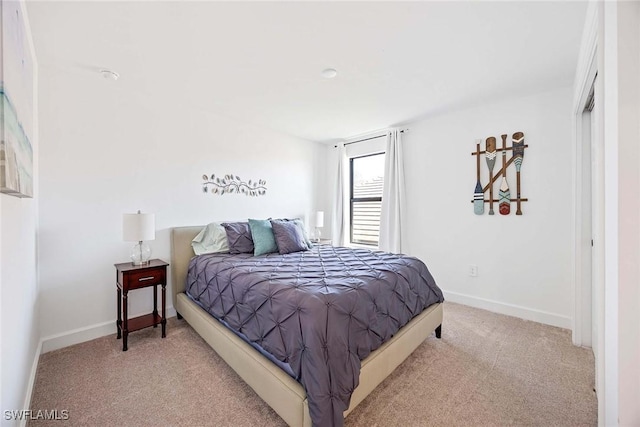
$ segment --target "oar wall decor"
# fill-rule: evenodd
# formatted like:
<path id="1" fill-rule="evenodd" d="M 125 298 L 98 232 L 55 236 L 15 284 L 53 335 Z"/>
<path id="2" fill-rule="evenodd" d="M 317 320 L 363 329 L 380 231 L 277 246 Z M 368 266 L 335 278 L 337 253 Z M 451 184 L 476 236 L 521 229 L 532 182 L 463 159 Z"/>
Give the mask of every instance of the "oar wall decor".
<path id="1" fill-rule="evenodd" d="M 517 186 L 517 206 L 516 215 L 522 215 L 521 206 L 521 177 L 520 173 L 524 155 L 524 134 L 521 132 L 517 132 L 512 135 L 513 140 L 512 143 L 514 163 L 516 168 Z"/>
<path id="2" fill-rule="evenodd" d="M 476 142 L 477 148 L 476 147 L 477 173 L 477 181 L 474 192 L 474 213 L 477 215 L 482 215 L 484 212 L 484 194 L 480 180 L 480 142 Z"/>
<path id="3" fill-rule="evenodd" d="M 524 132 L 515 132 L 512 136 L 512 147 L 506 147 L 507 134 L 501 135 L 502 141 L 502 148 L 496 148 L 496 138 L 492 136 L 485 139 L 485 151 L 480 151 L 480 141 L 476 140 L 476 150 L 470 154 L 476 156 L 476 185 L 474 191 L 474 197 L 471 201 L 474 205 L 474 213 L 481 216 L 484 212 L 484 203 L 489 203 L 489 215 L 494 215 L 493 206 L 494 202 L 498 203 L 498 209 L 501 215 L 507 215 L 511 213 L 510 202 L 517 202 L 516 215 L 522 215 L 521 203 L 529 200 L 521 197 L 521 167 L 524 156 L 524 150 L 529 147 L 524 142 Z M 511 193 L 507 181 L 507 169 L 512 164 L 516 164 L 517 195 L 516 199 L 511 199 Z M 489 175 L 489 182 L 483 188 L 481 182 L 481 166 L 480 157 L 484 153 Z M 501 183 L 497 201 L 493 195 L 493 185 L 501 177 Z M 499 153 L 502 157 L 502 167 L 494 173 L 496 158 Z M 489 190 L 489 199 L 485 199 L 484 194 Z M 507 154 L 511 150 L 511 156 L 507 161 Z"/>
<path id="4" fill-rule="evenodd" d="M 502 139 L 502 181 L 499 192 L 499 211 L 501 215 L 508 215 L 510 212 L 510 192 L 506 177 L 506 139 L 507 135 L 501 135 Z"/>
<path id="5" fill-rule="evenodd" d="M 487 164 L 489 171 L 489 189 L 490 193 L 489 204 L 490 208 L 489 211 L 489 215 L 494 215 L 493 204 L 493 171 L 497 154 L 496 147 L 496 141 L 495 137 L 488 137 L 486 141 L 485 155 Z"/>

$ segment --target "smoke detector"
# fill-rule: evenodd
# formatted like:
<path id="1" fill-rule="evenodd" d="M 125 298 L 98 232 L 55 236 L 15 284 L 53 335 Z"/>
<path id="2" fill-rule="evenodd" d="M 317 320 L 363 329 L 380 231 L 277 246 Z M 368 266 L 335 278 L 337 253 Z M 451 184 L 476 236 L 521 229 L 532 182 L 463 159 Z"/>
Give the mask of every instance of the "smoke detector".
<path id="1" fill-rule="evenodd" d="M 111 70 L 103 69 L 104 70 L 100 70 L 101 75 L 106 79 L 115 81 L 119 78 L 119 74 Z"/>
<path id="2" fill-rule="evenodd" d="M 331 68 L 326 68 L 328 69 L 324 69 L 321 73 L 322 77 L 329 79 L 336 77 L 337 73 L 337 72 L 335 69 Z"/>

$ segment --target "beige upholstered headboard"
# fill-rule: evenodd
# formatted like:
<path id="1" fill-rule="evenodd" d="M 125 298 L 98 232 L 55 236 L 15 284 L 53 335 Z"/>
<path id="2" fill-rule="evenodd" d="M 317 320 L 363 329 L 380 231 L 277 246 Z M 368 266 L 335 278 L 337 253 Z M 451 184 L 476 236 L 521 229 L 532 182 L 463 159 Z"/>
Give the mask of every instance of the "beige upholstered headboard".
<path id="1" fill-rule="evenodd" d="M 187 226 L 185 227 L 177 227 L 171 229 L 171 260 L 172 282 L 172 292 L 173 306 L 176 307 L 176 298 L 177 294 L 184 292 L 189 263 L 194 254 L 191 244 L 194 237 L 202 230 L 204 226 Z"/>

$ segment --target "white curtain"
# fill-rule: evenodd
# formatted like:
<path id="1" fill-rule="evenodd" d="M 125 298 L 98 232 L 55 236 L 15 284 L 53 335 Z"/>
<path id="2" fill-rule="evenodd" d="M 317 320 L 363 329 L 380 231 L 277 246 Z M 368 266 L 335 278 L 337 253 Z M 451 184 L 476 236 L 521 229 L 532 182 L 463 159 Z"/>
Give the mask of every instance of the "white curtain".
<path id="1" fill-rule="evenodd" d="M 405 186 L 403 160 L 401 138 L 401 133 L 400 129 L 392 129 L 387 134 L 387 145 L 385 157 L 385 170 L 382 201 L 379 243 L 379 249 L 384 251 L 396 253 L 401 253 L 403 248 L 402 244 L 403 222 L 405 203 Z"/>
<path id="2" fill-rule="evenodd" d="M 348 191 L 349 180 L 348 173 L 348 161 L 345 148 L 344 143 L 340 143 L 335 150 L 337 154 L 336 158 L 337 166 L 337 172 L 335 186 L 334 204 L 332 214 L 332 240 L 334 245 L 339 246 L 345 246 L 348 229 L 348 222 L 347 213 L 349 212 Z"/>

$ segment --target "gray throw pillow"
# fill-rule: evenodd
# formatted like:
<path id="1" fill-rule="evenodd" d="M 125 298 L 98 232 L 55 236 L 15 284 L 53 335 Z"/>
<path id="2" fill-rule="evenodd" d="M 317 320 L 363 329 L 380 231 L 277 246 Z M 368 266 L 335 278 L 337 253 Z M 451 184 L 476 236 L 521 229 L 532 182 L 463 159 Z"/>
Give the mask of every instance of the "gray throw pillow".
<path id="1" fill-rule="evenodd" d="M 272 220 L 271 223 L 279 254 L 284 254 L 301 251 L 307 251 L 309 248 L 305 240 L 305 237 L 302 228 L 294 222 L 290 221 Z"/>
<path id="2" fill-rule="evenodd" d="M 303 233 L 303 235 L 309 249 L 313 248 L 313 244 L 310 239 L 303 221 L 299 218 L 281 218 L 283 219 L 278 219 L 276 220 L 283 221 L 293 222 L 295 223 L 299 226 Z"/>
<path id="3" fill-rule="evenodd" d="M 235 222 L 233 223 L 223 223 L 222 225 L 225 229 L 229 246 L 229 251 L 231 254 L 248 253 L 254 253 L 254 244 L 252 238 L 250 227 L 248 222 Z"/>

